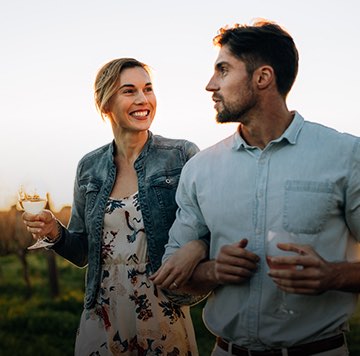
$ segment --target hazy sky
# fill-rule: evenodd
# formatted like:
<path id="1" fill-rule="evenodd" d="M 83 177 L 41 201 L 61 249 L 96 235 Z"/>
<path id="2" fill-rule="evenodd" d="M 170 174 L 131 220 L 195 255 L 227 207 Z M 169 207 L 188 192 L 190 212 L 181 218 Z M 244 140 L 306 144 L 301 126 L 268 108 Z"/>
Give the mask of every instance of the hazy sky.
<path id="1" fill-rule="evenodd" d="M 300 53 L 299 75 L 288 99 L 288 108 L 297 110 L 307 119 L 360 136 L 360 127 L 358 110 L 360 74 L 359 61 L 360 53 L 359 0 L 307 0 L 297 1 L 281 0 L 243 1 L 183 0 L 179 1 L 163 0 L 60 0 L 1 0 L 0 14 L 0 95 L 1 101 L 0 134 L 0 206 L 6 205 L 15 197 L 18 186 L 26 180 L 39 180 L 50 192 L 58 204 L 71 203 L 73 182 L 77 163 L 83 154 L 110 141 L 112 137 L 110 126 L 102 121 L 95 109 L 92 88 L 97 69 L 109 60 L 120 57 L 134 57 L 150 65 L 154 71 L 155 90 L 158 100 L 158 108 L 152 131 L 165 136 L 187 138 L 204 148 L 231 134 L 235 128 L 234 124 L 220 125 L 215 123 L 211 94 L 204 89 L 211 75 L 217 52 L 211 42 L 221 25 L 249 22 L 258 17 L 268 18 L 285 27 L 293 36 Z"/>

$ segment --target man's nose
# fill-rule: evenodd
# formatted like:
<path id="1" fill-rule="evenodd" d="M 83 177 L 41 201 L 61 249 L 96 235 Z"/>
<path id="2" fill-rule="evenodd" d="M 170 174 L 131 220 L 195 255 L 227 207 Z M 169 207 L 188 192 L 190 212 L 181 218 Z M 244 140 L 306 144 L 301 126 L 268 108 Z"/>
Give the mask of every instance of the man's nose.
<path id="1" fill-rule="evenodd" d="M 217 84 L 216 83 L 215 79 L 214 81 L 214 76 L 213 76 L 208 83 L 205 88 L 208 91 L 213 92 L 219 89 Z"/>

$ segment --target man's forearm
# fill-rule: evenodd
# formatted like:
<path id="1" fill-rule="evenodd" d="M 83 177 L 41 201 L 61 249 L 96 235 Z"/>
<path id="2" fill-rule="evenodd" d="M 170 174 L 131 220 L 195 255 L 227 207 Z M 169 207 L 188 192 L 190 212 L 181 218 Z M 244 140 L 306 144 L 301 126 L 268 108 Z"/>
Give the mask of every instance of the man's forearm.
<path id="1" fill-rule="evenodd" d="M 360 293 L 360 262 L 342 262 L 338 263 L 331 263 L 334 273 L 333 277 L 334 285 L 334 289 L 342 291 L 356 293 Z"/>
<path id="2" fill-rule="evenodd" d="M 185 292 L 196 295 L 202 295 L 206 294 L 210 292 L 220 284 L 216 281 L 215 272 L 215 260 L 208 260 L 198 264 L 194 271 L 190 280 L 180 289 Z"/>

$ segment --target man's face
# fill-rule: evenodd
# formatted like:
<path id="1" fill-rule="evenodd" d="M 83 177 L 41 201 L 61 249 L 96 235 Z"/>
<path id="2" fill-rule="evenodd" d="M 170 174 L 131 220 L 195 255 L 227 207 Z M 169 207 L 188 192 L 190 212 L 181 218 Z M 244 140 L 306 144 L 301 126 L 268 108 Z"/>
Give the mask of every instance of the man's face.
<path id="1" fill-rule="evenodd" d="M 257 105 L 257 98 L 253 87 L 252 78 L 247 74 L 245 63 L 233 55 L 226 45 L 221 48 L 217 59 L 215 63 L 214 73 L 206 87 L 207 91 L 213 92 L 212 98 L 215 103 L 214 107 L 217 112 L 216 120 L 220 123 L 231 122 L 240 122 L 244 124 L 248 122 L 249 118 L 248 113 Z"/>

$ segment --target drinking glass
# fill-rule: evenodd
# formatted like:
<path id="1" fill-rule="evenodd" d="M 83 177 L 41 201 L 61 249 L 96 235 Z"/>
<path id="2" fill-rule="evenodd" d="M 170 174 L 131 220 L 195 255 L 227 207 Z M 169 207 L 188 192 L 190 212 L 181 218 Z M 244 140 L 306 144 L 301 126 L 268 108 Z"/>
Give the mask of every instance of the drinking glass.
<path id="1" fill-rule="evenodd" d="M 266 238 L 266 259 L 268 266 L 272 269 L 285 269 L 294 268 L 290 265 L 284 264 L 275 264 L 270 261 L 270 257 L 281 256 L 293 256 L 297 253 L 290 251 L 285 251 L 278 248 L 278 243 L 298 243 L 298 238 L 296 234 L 282 230 L 277 230 L 273 229 L 268 231 Z M 287 305 L 286 300 L 287 293 L 281 290 L 280 291 L 280 303 L 277 307 L 275 313 L 283 317 L 293 317 L 297 315 L 296 311 Z"/>
<path id="2" fill-rule="evenodd" d="M 46 193 L 40 192 L 35 186 L 31 185 L 21 185 L 21 186 L 18 192 L 18 198 L 19 204 L 24 211 L 35 215 L 40 213 L 46 206 L 47 202 Z M 38 238 L 38 240 L 32 245 L 28 247 L 29 250 L 34 249 L 43 248 L 52 244 L 45 241 L 44 242 L 44 238 Z"/>

